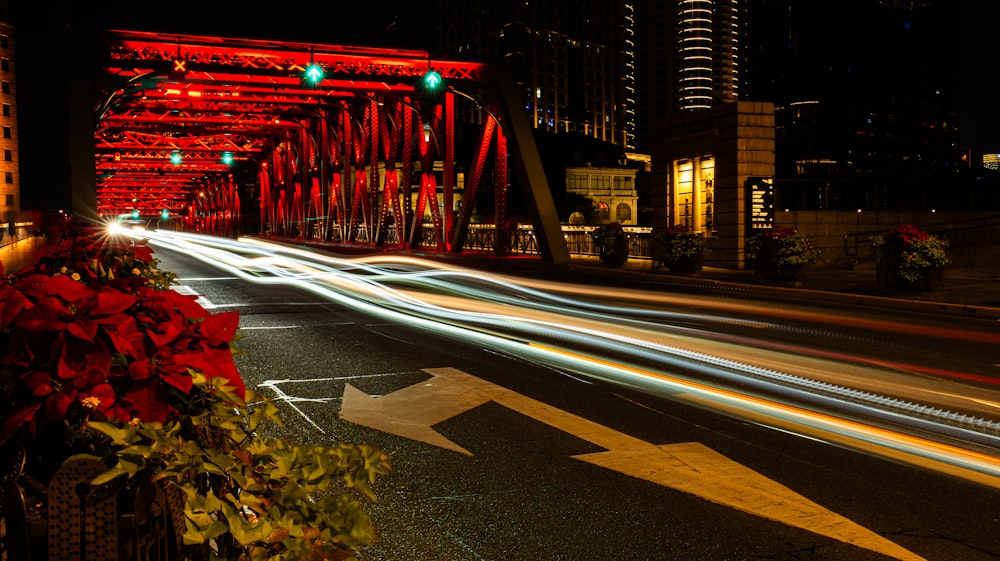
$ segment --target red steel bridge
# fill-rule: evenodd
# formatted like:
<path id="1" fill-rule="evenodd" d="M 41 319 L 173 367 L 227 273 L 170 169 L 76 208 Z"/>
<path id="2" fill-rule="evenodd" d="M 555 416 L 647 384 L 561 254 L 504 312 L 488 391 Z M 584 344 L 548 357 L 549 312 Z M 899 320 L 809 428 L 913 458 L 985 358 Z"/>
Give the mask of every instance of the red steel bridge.
<path id="1" fill-rule="evenodd" d="M 95 184 L 87 188 L 97 195 L 93 207 L 100 218 L 137 216 L 144 220 L 165 220 L 174 227 L 228 236 L 247 233 L 403 249 L 462 252 L 466 247 L 477 202 L 489 193 L 488 216 L 495 255 L 505 255 L 509 169 L 516 172 L 542 260 L 567 262 L 568 254 L 531 131 L 516 90 L 500 68 L 480 63 L 434 59 L 428 52 L 115 30 L 104 32 L 96 43 L 100 70 L 92 79 L 97 98 L 93 135 Z M 249 216 L 258 232 L 246 232 Z M 80 188 L 74 184 L 74 198 L 80 199 Z M 461 168 L 462 185 L 455 185 Z"/>

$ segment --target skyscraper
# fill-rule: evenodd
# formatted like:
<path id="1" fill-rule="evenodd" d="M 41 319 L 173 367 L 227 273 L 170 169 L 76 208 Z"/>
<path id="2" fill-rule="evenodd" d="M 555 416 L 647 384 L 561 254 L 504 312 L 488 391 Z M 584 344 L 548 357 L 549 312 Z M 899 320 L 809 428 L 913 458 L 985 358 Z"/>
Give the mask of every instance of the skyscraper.
<path id="1" fill-rule="evenodd" d="M 525 108 L 534 127 L 552 133 L 576 132 L 639 152 L 649 151 L 649 122 L 679 111 L 698 109 L 738 99 L 740 78 L 741 21 L 739 0 L 621 0 L 610 2 L 602 0 L 489 0 L 472 4 L 450 0 L 437 0 L 438 47 L 450 55 L 508 64 L 524 96 Z"/>
<path id="2" fill-rule="evenodd" d="M 640 152 L 647 152 L 651 143 L 649 126 L 653 121 L 680 112 L 708 108 L 723 103 L 736 101 L 740 96 L 741 67 L 743 26 L 740 0 L 675 0 L 671 1 L 637 0 L 631 4 L 635 6 L 636 66 L 636 108 L 637 120 L 636 146 Z"/>
<path id="3" fill-rule="evenodd" d="M 557 0 L 535 1 L 487 0 L 473 3 L 437 0 L 438 48 L 449 56 L 507 64 L 523 97 L 525 109 L 534 128 L 554 133 L 578 132 L 593 138 L 623 146 L 627 145 L 635 126 L 634 101 L 634 30 L 629 29 L 632 9 L 626 2 L 599 0 Z"/>
<path id="4" fill-rule="evenodd" d="M 17 216 L 20 212 L 20 184 L 15 70 L 14 65 L 14 49 L 13 28 L 9 21 L 6 2 L 0 2 L 0 217 L 6 223 L 10 215 Z"/>

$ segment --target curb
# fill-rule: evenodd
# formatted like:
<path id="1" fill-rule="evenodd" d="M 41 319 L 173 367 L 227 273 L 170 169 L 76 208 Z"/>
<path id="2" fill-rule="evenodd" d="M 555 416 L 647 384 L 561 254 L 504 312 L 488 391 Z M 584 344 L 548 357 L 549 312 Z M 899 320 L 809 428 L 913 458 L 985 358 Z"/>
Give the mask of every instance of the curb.
<path id="1" fill-rule="evenodd" d="M 949 315 L 995 321 L 1000 320 L 1000 308 L 988 306 L 952 303 L 884 296 L 829 291 L 816 289 L 755 284 L 692 276 L 669 276 L 651 272 L 622 269 L 613 270 L 603 267 L 584 264 L 571 264 L 570 271 L 586 272 L 595 276 L 619 276 L 625 274 L 642 277 L 648 280 L 656 279 L 655 284 L 668 285 L 683 285 L 700 284 L 702 289 L 713 288 L 720 288 L 780 297 L 786 300 L 822 301 L 829 303 L 882 308 L 883 309 Z"/>

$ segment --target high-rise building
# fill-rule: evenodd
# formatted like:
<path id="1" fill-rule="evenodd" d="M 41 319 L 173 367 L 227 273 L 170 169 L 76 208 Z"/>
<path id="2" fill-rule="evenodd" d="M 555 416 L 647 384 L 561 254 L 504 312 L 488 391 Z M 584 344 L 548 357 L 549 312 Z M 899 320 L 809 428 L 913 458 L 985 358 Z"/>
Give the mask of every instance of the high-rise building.
<path id="1" fill-rule="evenodd" d="M 651 142 L 649 125 L 657 120 L 680 112 L 708 108 L 740 98 L 742 43 L 743 26 L 740 0 L 636 0 L 632 3 L 635 13 L 637 129 L 635 143 L 639 151 L 648 151 Z"/>
<path id="2" fill-rule="evenodd" d="M 599 0 L 487 0 L 470 3 L 451 0 L 437 0 L 437 35 L 440 51 L 450 56 L 506 64 L 523 96 L 526 111 L 534 128 L 554 133 L 574 132 L 625 147 L 635 130 L 634 95 L 635 90 L 634 31 L 628 26 L 634 23 L 633 9 L 627 2 Z"/>
<path id="3" fill-rule="evenodd" d="M 0 217 L 5 223 L 13 217 L 20 215 L 20 175 L 19 170 L 17 114 L 13 27 L 8 21 L 7 2 L 0 2 L 0 132 L 0 206 Z"/>
<path id="4" fill-rule="evenodd" d="M 489 0 L 472 4 L 450 0 L 437 0 L 438 48 L 449 55 L 507 64 L 523 94 L 526 111 L 535 128 L 554 133 L 576 132 L 639 152 L 648 151 L 650 121 L 681 111 L 708 107 L 738 99 L 740 76 L 741 21 L 739 0 L 544 0 Z"/>

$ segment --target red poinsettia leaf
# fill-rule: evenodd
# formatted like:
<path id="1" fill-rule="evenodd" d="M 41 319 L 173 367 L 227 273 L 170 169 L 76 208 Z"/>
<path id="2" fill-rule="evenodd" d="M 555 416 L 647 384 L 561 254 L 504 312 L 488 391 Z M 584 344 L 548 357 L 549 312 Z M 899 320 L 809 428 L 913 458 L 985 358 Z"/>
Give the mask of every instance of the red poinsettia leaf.
<path id="1" fill-rule="evenodd" d="M 102 330 L 107 336 L 114 349 L 132 359 L 147 359 L 147 353 L 144 347 L 145 334 L 133 316 L 123 314 L 119 314 L 101 321 Z"/>
<path id="2" fill-rule="evenodd" d="M 201 372 L 208 378 L 222 377 L 226 379 L 230 386 L 234 387 L 240 397 L 245 398 L 245 385 L 235 364 L 232 352 L 228 349 L 206 348 L 199 351 L 176 356 L 175 359 L 178 364 L 183 364 Z"/>
<path id="3" fill-rule="evenodd" d="M 72 280 L 68 275 L 58 275 L 46 278 L 50 279 L 42 285 L 49 291 L 48 294 L 57 295 L 69 303 L 78 302 L 94 295 L 93 289 L 79 282 Z"/>
<path id="4" fill-rule="evenodd" d="M 161 378 L 163 382 L 172 386 L 185 393 L 185 395 L 189 395 L 193 385 L 193 378 L 185 368 L 183 372 L 179 371 L 161 371 Z"/>
<path id="5" fill-rule="evenodd" d="M 32 396 L 41 397 L 52 393 L 51 377 L 48 373 L 41 371 L 33 371 L 22 376 L 20 380 Z"/>
<path id="6" fill-rule="evenodd" d="M 44 403 L 44 411 L 46 418 L 53 420 L 61 420 L 65 419 L 68 410 L 75 396 L 75 391 L 68 394 L 65 392 L 58 392 L 50 395 Z"/>
<path id="7" fill-rule="evenodd" d="M 133 246 L 133 253 L 136 259 L 149 263 L 153 261 L 153 251 L 148 245 L 148 240 L 143 240 L 139 241 L 136 241 Z"/>
<path id="8" fill-rule="evenodd" d="M 155 346 L 158 349 L 171 346 L 187 332 L 182 330 L 174 323 L 164 323 L 159 325 L 157 331 L 150 330 L 146 332 L 146 335 Z"/>
<path id="9" fill-rule="evenodd" d="M 199 304 L 196 302 L 198 295 L 186 295 L 172 290 L 160 293 L 165 300 L 172 304 L 175 309 L 186 318 L 191 319 L 202 319 L 208 317 L 208 312 Z"/>
<path id="10" fill-rule="evenodd" d="M 111 364 L 111 354 L 104 342 L 98 339 L 91 343 L 69 338 L 64 341 L 58 362 L 57 375 L 64 380 L 68 380 L 81 377 L 106 379 L 110 372 Z"/>
<path id="11" fill-rule="evenodd" d="M 239 326 L 239 314 L 237 311 L 215 314 L 209 316 L 198 324 L 198 330 L 200 334 L 208 339 L 210 344 L 228 343 L 233 339 Z"/>
<path id="12" fill-rule="evenodd" d="M 131 386 L 125 396 L 132 405 L 134 415 L 144 421 L 151 422 L 166 422 L 173 408 L 168 405 L 166 392 L 158 380 L 149 379 Z"/>
<path id="13" fill-rule="evenodd" d="M 175 309 L 173 304 L 161 298 L 145 298 L 143 301 L 143 306 L 152 314 L 163 317 L 169 316 L 169 315 L 174 313 Z"/>
<path id="14" fill-rule="evenodd" d="M 29 303 L 26 297 L 9 284 L 0 285 L 0 330 L 8 328 L 14 321 L 14 320 Z"/>
<path id="15" fill-rule="evenodd" d="M 95 307 L 93 308 L 92 313 L 98 315 L 113 315 L 124 311 L 131 307 L 137 300 L 135 296 L 121 292 L 107 291 L 101 291 L 97 296 L 97 302 Z"/>
<path id="16" fill-rule="evenodd" d="M 66 331 L 76 337 L 89 342 L 93 342 L 98 326 L 97 322 L 91 321 L 83 321 L 79 322 L 71 322 L 66 324 Z"/>
<path id="17" fill-rule="evenodd" d="M 151 374 L 151 364 L 149 360 L 138 360 L 129 364 L 128 370 L 129 376 L 132 380 L 141 380 L 149 378 Z"/>
<path id="18" fill-rule="evenodd" d="M 65 322 L 60 319 L 61 314 L 68 313 L 63 304 L 57 299 L 44 297 L 37 300 L 35 305 L 22 310 L 15 320 L 14 325 L 19 329 L 29 332 L 65 331 Z"/>
<path id="19" fill-rule="evenodd" d="M 41 406 L 41 402 L 26 407 L 18 411 L 6 418 L 0 431 L 0 443 L 4 442 L 22 426 L 30 422 L 33 429 L 37 413 Z M 29 431 L 33 434 L 34 430 Z"/>
<path id="20" fill-rule="evenodd" d="M 204 373 L 210 378 L 214 373 L 216 368 L 212 361 L 212 356 L 206 352 L 188 352 L 190 353 L 179 354 L 174 357 L 175 364 L 182 365 Z"/>
<path id="21" fill-rule="evenodd" d="M 99 399 L 99 404 L 96 409 L 96 410 L 102 414 L 106 414 L 114 405 L 116 400 L 116 396 L 112 387 L 108 384 L 100 384 L 95 386 L 91 389 L 89 397 L 93 397 Z"/>

